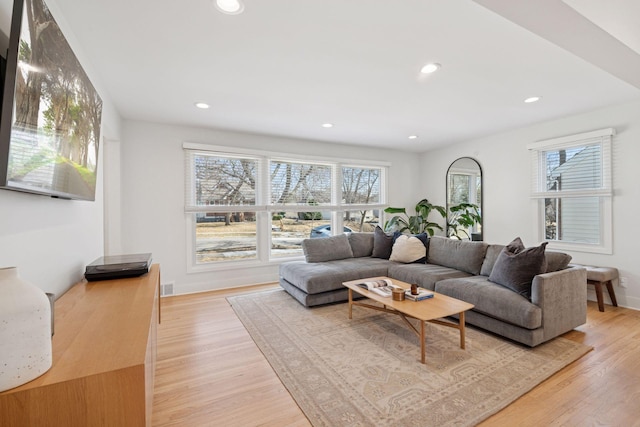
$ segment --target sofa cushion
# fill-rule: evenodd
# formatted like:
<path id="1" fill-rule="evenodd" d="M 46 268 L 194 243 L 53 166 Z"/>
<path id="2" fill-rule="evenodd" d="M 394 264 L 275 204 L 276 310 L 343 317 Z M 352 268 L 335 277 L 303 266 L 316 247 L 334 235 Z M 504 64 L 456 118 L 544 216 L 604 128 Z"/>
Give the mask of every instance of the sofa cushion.
<path id="1" fill-rule="evenodd" d="M 469 273 L 464 272 L 448 267 L 438 265 L 413 263 L 409 264 L 401 264 L 393 263 L 389 265 L 388 272 L 389 277 L 411 284 L 416 284 L 426 289 L 433 290 L 436 282 L 445 279 L 451 278 L 470 277 Z"/>
<path id="2" fill-rule="evenodd" d="M 302 246 L 306 261 L 309 263 L 315 263 L 348 258 L 353 258 L 353 253 L 348 238 L 345 234 L 342 234 L 325 238 L 304 239 L 302 242 Z"/>
<path id="3" fill-rule="evenodd" d="M 354 257 L 367 257 L 372 255 L 373 248 L 374 244 L 374 234 L 370 232 L 353 232 L 348 234 L 348 238 L 352 251 Z"/>
<path id="4" fill-rule="evenodd" d="M 390 261 L 367 257 L 329 261 L 320 263 L 309 263 L 302 261 L 292 261 L 281 264 L 279 268 L 280 278 L 285 280 L 307 293 L 314 294 L 331 291 L 344 288 L 341 282 L 378 276 L 387 276 Z"/>
<path id="5" fill-rule="evenodd" d="M 567 268 L 572 258 L 569 254 L 563 253 L 562 252 L 546 251 L 545 253 L 545 257 L 547 265 L 546 273 L 558 271 Z"/>
<path id="6" fill-rule="evenodd" d="M 491 317 L 528 329 L 535 329 L 542 326 L 542 308 L 532 303 L 526 298 L 500 285 L 490 282 L 486 276 L 474 276 L 466 278 L 442 280 L 436 283 L 435 291 L 442 294 L 474 304 L 473 311 L 479 312 Z"/>
<path id="7" fill-rule="evenodd" d="M 376 226 L 374 233 L 374 244 L 371 256 L 376 258 L 389 259 L 392 249 L 394 235 L 385 233 L 379 226 Z"/>
<path id="8" fill-rule="evenodd" d="M 390 257 L 390 261 L 405 263 L 425 263 L 428 244 L 428 235 L 425 233 L 414 235 L 409 235 L 397 233 L 394 240 Z"/>
<path id="9" fill-rule="evenodd" d="M 481 269 L 480 274 L 487 277 L 490 275 L 496 260 L 501 252 L 505 245 L 497 244 L 490 244 L 487 249 L 485 257 Z"/>
<path id="10" fill-rule="evenodd" d="M 489 277 L 490 281 L 506 287 L 530 300 L 531 298 L 531 283 L 534 277 L 538 274 L 544 273 L 546 269 L 545 248 L 548 242 L 545 242 L 536 247 L 526 248 L 519 237 L 503 248 L 496 261 Z"/>
<path id="11" fill-rule="evenodd" d="M 435 236 L 429 240 L 429 247 L 427 257 L 427 263 L 431 264 L 435 264 L 460 270 L 475 275 L 479 275 L 488 245 L 483 242 L 466 241 Z"/>

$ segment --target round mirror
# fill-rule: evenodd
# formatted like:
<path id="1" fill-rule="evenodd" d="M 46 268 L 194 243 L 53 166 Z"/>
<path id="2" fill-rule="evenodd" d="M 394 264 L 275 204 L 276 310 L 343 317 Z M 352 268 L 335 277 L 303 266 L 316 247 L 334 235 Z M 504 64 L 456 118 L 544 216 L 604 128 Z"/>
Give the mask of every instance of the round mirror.
<path id="1" fill-rule="evenodd" d="M 482 233 L 482 168 L 474 158 L 464 157 L 456 160 L 449 166 L 446 179 L 447 220 L 446 229 L 447 237 L 479 241 L 483 240 Z"/>

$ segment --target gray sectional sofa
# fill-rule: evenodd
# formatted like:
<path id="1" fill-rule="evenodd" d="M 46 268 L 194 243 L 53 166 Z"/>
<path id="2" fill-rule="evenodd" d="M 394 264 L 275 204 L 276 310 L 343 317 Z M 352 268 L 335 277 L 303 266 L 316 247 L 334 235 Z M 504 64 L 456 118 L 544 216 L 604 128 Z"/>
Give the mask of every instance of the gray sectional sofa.
<path id="1" fill-rule="evenodd" d="M 568 266 L 571 257 L 565 253 L 544 251 L 544 245 L 534 250 L 544 258 L 540 269 L 526 285 L 526 291 L 495 282 L 500 280 L 496 274 L 498 269 L 504 270 L 505 260 L 512 261 L 509 254 L 513 244 L 500 245 L 435 237 L 425 240 L 425 256 L 413 262 L 394 257 L 396 236 L 387 235 L 378 230 L 374 233 L 349 233 L 322 239 L 306 239 L 303 244 L 306 260 L 281 263 L 279 283 L 288 293 L 307 307 L 348 300 L 348 292 L 341 282 L 376 276 L 386 276 L 423 287 L 474 304 L 476 308 L 466 313 L 466 322 L 532 347 L 558 336 L 586 322 L 586 269 Z M 527 270 L 512 264 L 515 273 Z"/>

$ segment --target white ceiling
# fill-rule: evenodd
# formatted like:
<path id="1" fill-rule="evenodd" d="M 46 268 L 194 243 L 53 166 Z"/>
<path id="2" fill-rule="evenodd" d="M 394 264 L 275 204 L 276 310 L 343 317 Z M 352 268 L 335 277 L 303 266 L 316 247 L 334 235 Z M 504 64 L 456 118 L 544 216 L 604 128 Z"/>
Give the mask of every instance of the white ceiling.
<path id="1" fill-rule="evenodd" d="M 640 53 L 640 22 L 637 21 L 640 16 L 640 2 L 637 0 L 607 0 L 606 2 L 601 0 L 564 0 L 564 2 L 601 28 L 635 51 L 636 53 Z"/>
<path id="2" fill-rule="evenodd" d="M 245 12 L 234 16 L 220 14 L 208 0 L 82 0 L 54 0 L 109 97 L 124 119 L 218 128 L 257 133 L 419 151 L 606 106 L 640 99 L 640 55 L 632 38 L 640 36 L 640 26 L 625 27 L 625 22 L 640 22 L 637 0 L 607 0 L 604 12 L 599 10 L 601 1 L 570 0 L 245 0 Z M 0 24 L 7 29 L 11 0 L 0 0 Z M 419 75 L 421 66 L 432 61 L 442 64 L 442 70 L 430 76 Z M 524 98 L 535 95 L 544 97 L 536 104 L 523 104 Z M 208 111 L 194 108 L 196 100 L 212 104 Z M 320 127 L 326 121 L 335 125 L 331 130 Z"/>

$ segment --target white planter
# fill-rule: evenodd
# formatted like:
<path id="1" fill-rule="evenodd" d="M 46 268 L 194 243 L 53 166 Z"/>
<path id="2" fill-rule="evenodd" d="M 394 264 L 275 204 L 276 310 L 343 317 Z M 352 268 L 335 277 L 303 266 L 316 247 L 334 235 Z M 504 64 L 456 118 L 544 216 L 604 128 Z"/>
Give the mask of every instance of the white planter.
<path id="1" fill-rule="evenodd" d="M 19 278 L 15 267 L 0 268 L 0 392 L 19 386 L 36 378 L 46 372 L 52 365 L 51 321 L 51 306 L 48 298 L 43 290 Z"/>

